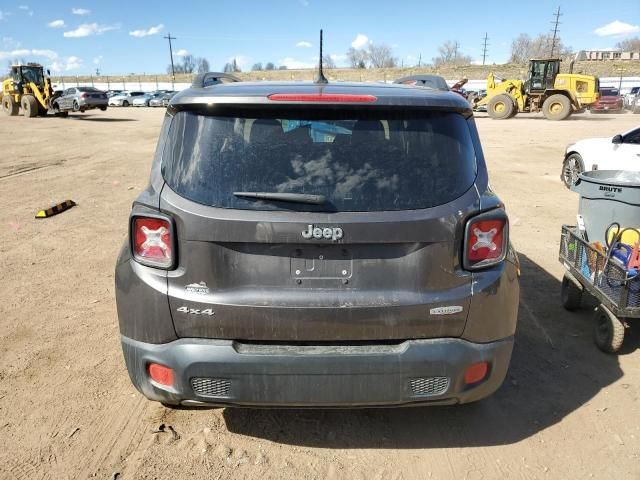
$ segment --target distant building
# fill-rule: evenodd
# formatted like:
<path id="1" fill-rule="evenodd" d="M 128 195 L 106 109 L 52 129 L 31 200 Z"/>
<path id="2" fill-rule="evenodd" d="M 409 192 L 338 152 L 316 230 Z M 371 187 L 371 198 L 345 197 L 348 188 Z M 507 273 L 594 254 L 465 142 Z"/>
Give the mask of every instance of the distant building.
<path id="1" fill-rule="evenodd" d="M 582 50 L 578 52 L 577 61 L 610 61 L 614 60 L 629 61 L 640 61 L 640 52 L 626 52 L 618 50 Z"/>

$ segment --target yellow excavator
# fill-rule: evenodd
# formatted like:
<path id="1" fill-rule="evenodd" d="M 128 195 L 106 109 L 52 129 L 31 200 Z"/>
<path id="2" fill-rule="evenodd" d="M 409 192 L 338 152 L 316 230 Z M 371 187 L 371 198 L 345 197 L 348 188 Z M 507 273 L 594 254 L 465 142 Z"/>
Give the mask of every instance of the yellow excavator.
<path id="1" fill-rule="evenodd" d="M 25 117 L 45 116 L 50 109 L 54 94 L 48 72 L 45 76 L 43 67 L 35 63 L 11 65 L 9 77 L 2 82 L 1 102 L 3 111 L 8 115 L 13 116 L 18 115 L 20 108 Z"/>
<path id="2" fill-rule="evenodd" d="M 474 109 L 485 105 L 490 118 L 497 119 L 506 119 L 511 118 L 521 112 L 537 112 L 542 111 L 544 116 L 550 120 L 563 120 L 567 118 L 573 113 L 581 113 L 590 105 L 596 102 L 599 97 L 599 82 L 597 77 L 579 74 L 573 74 L 573 62 L 571 62 L 570 73 L 566 74 L 559 73 L 561 59 L 530 59 L 527 81 L 508 79 L 499 79 L 491 73 L 487 79 L 487 95 L 481 99 L 475 100 Z"/>

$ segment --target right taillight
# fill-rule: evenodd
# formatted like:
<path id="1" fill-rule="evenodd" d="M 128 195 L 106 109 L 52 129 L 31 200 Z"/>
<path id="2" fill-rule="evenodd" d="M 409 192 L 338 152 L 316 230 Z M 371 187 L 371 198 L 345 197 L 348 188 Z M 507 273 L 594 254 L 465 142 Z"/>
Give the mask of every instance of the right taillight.
<path id="1" fill-rule="evenodd" d="M 508 220 L 505 212 L 501 209 L 496 210 L 479 215 L 468 220 L 465 231 L 463 264 L 465 269 L 474 270 L 489 267 L 502 262 L 506 256 L 508 243 Z"/>
<path id="2" fill-rule="evenodd" d="M 171 223 L 168 219 L 155 217 L 138 216 L 134 216 L 131 221 L 131 230 L 132 252 L 135 260 L 143 264 L 150 266 L 168 269 L 172 267 L 174 263 L 174 255 L 173 228 Z"/>

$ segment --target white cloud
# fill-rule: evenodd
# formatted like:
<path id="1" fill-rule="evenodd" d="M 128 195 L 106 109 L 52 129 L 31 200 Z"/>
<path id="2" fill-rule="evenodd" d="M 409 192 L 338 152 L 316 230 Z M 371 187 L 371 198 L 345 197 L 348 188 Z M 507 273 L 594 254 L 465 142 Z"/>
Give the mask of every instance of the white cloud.
<path id="1" fill-rule="evenodd" d="M 227 61 L 228 63 L 232 63 L 235 58 L 236 63 L 240 68 L 244 69 L 244 68 L 249 66 L 252 60 L 252 58 L 251 57 L 240 54 L 228 58 Z"/>
<path id="2" fill-rule="evenodd" d="M 312 46 L 312 44 L 310 42 L 306 41 L 299 41 L 295 46 L 299 48 L 311 48 Z"/>
<path id="3" fill-rule="evenodd" d="M 369 39 L 366 35 L 362 34 L 359 33 L 354 39 L 351 44 L 351 46 L 355 49 L 361 49 L 365 47 L 369 44 L 370 40 Z"/>
<path id="4" fill-rule="evenodd" d="M 66 25 L 64 21 L 60 19 L 56 20 L 55 20 L 48 23 L 47 26 L 51 28 L 64 28 Z"/>
<path id="5" fill-rule="evenodd" d="M 96 57 L 93 60 L 93 64 L 97 65 L 101 63 L 103 58 L 103 56 L 101 55 Z"/>
<path id="6" fill-rule="evenodd" d="M 81 68 L 83 60 L 76 56 L 69 56 L 56 61 L 51 64 L 51 70 L 54 72 L 59 72 L 75 70 Z"/>
<path id="7" fill-rule="evenodd" d="M 33 10 L 28 6 L 26 5 L 20 5 L 17 7 L 21 10 L 25 11 L 29 16 L 33 16 L 34 14 Z"/>
<path id="8" fill-rule="evenodd" d="M 72 8 L 71 10 L 72 14 L 82 16 L 86 16 L 90 14 L 92 12 L 88 9 L 82 8 Z"/>
<path id="9" fill-rule="evenodd" d="M 117 29 L 117 26 L 111 26 L 99 25 L 96 23 L 92 23 L 90 24 L 81 24 L 77 29 L 70 31 L 64 32 L 64 37 L 72 38 L 76 38 L 85 37 L 93 35 L 98 35 L 108 31 Z"/>
<path id="10" fill-rule="evenodd" d="M 188 50 L 184 49 L 179 49 L 178 51 L 173 54 L 176 56 L 181 57 L 186 56 L 190 54 Z"/>
<path id="11" fill-rule="evenodd" d="M 51 50 L 45 49 L 16 49 L 9 51 L 0 51 L 0 60 L 5 59 L 11 59 L 17 57 L 35 57 L 46 58 L 50 60 L 54 60 L 58 58 L 57 52 Z"/>
<path id="12" fill-rule="evenodd" d="M 616 20 L 594 30 L 594 33 L 599 36 L 609 36 L 626 35 L 634 33 L 640 32 L 640 25 L 633 25 Z"/>
<path id="13" fill-rule="evenodd" d="M 21 43 L 13 38 L 14 37 L 6 36 L 2 38 L 2 43 L 5 48 L 19 48 L 21 45 Z"/>
<path id="14" fill-rule="evenodd" d="M 140 38 L 143 37 L 159 34 L 164 27 L 163 23 L 158 25 L 150 27 L 149 29 L 145 30 L 145 29 L 130 31 L 129 34 L 131 36 Z"/>
<path id="15" fill-rule="evenodd" d="M 297 60 L 291 57 L 286 57 L 279 60 L 278 64 L 286 66 L 289 69 L 304 69 L 313 68 L 316 66 L 315 63 L 302 61 Z"/>

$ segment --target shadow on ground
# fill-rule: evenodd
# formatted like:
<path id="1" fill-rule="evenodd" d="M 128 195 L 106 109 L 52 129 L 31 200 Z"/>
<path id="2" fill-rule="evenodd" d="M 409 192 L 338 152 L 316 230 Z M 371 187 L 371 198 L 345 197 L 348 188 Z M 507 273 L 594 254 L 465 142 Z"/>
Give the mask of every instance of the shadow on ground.
<path id="1" fill-rule="evenodd" d="M 82 121 L 107 122 L 133 122 L 138 121 L 137 119 L 127 118 L 117 118 L 100 116 L 82 115 L 71 115 L 67 118 Z"/>
<path id="2" fill-rule="evenodd" d="M 622 375 L 617 356 L 604 354 L 597 349 L 592 340 L 592 309 L 586 308 L 570 314 L 560 306 L 560 282 L 531 260 L 521 254 L 522 270 L 519 322 L 511 368 L 504 384 L 493 396 L 474 404 L 449 407 L 424 407 L 389 409 L 340 410 L 266 410 L 227 408 L 223 413 L 228 431 L 287 444 L 332 448 L 429 448 L 502 445 L 518 442 L 557 423 L 590 400 L 603 388 L 620 379 Z M 629 337 L 623 354 L 637 350 L 639 336 L 636 328 Z"/>

